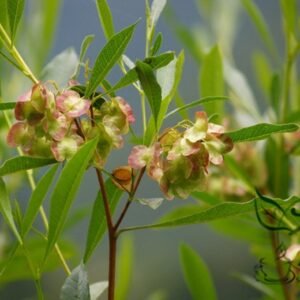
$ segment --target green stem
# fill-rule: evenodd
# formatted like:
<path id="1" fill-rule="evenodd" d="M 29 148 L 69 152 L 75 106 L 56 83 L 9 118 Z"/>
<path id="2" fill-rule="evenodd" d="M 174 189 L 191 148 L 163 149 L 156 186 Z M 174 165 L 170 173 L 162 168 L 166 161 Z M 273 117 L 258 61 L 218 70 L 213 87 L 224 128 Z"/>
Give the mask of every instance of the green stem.
<path id="1" fill-rule="evenodd" d="M 18 51 L 13 44 L 9 36 L 1 24 L 0 25 L 0 36 L 3 43 L 8 52 L 9 52 L 16 61 L 25 76 L 26 76 L 30 79 L 35 83 L 39 83 L 37 79 L 28 66 Z"/>

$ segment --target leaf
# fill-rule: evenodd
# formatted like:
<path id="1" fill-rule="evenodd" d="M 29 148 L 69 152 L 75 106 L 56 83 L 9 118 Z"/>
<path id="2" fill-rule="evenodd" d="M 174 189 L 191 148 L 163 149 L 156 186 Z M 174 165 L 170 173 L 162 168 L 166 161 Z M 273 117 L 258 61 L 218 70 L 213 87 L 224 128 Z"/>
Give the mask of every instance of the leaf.
<path id="1" fill-rule="evenodd" d="M 83 260 L 85 264 L 92 254 L 98 244 L 101 240 L 107 228 L 106 217 L 101 192 L 99 192 L 96 199 L 94 203 L 88 231 L 85 249 L 84 258 Z M 113 214 L 122 195 L 122 191 L 114 185 L 110 179 L 108 179 L 105 184 L 107 195 L 110 201 L 110 205 L 111 213 Z"/>
<path id="2" fill-rule="evenodd" d="M 288 32 L 289 33 L 293 34 L 294 33 L 297 17 L 297 7 L 296 0 L 280 0 L 281 8 L 285 22 L 285 25 Z"/>
<path id="3" fill-rule="evenodd" d="M 155 27 L 160 16 L 167 2 L 167 0 L 153 0 L 151 7 L 151 27 L 153 28 Z"/>
<path id="4" fill-rule="evenodd" d="M 31 196 L 28 204 L 27 209 L 24 215 L 22 223 L 22 234 L 23 238 L 24 238 L 30 229 L 37 215 L 39 210 L 52 182 L 56 173 L 58 166 L 58 165 L 59 164 L 55 165 L 41 178 Z"/>
<path id="5" fill-rule="evenodd" d="M 75 72 L 77 68 L 79 61 L 77 54 L 73 48 L 68 48 L 53 58 L 44 68 L 41 73 L 41 81 L 54 80 L 59 86 L 65 87 L 72 76 Z"/>
<path id="6" fill-rule="evenodd" d="M 242 0 L 242 3 L 245 9 L 249 15 L 252 21 L 256 27 L 263 41 L 272 54 L 278 55 L 277 54 L 275 44 L 269 29 L 266 22 L 265 21 L 264 17 L 257 6 L 254 1 L 248 0 Z"/>
<path id="7" fill-rule="evenodd" d="M 82 42 L 80 51 L 79 60 L 81 62 L 82 62 L 85 56 L 87 50 L 90 45 L 93 41 L 95 36 L 93 35 L 87 35 Z"/>
<path id="8" fill-rule="evenodd" d="M 15 108 L 16 102 L 1 102 L 0 105 L 0 111 L 4 110 L 8 110 L 13 109 Z"/>
<path id="9" fill-rule="evenodd" d="M 5 161 L 0 167 L 0 176 L 3 176 L 17 172 L 22 171 L 38 168 L 48 165 L 52 164 L 57 163 L 57 161 L 53 159 L 44 158 L 32 157 L 22 156 L 18 156 L 13 158 L 12 158 Z"/>
<path id="10" fill-rule="evenodd" d="M 5 0 L 4 1 L 0 1 L 0 23 L 7 32 L 8 30 L 7 31 L 8 24 L 8 16 L 7 1 Z M 1 47 L 1 42 L 0 44 L 0 49 Z"/>
<path id="11" fill-rule="evenodd" d="M 108 287 L 108 281 L 103 281 L 101 282 L 97 282 L 90 285 L 90 299 L 93 300 L 97 300 L 103 293 Z"/>
<path id="12" fill-rule="evenodd" d="M 114 34 L 114 27 L 112 14 L 108 4 L 106 0 L 97 0 L 96 2 L 99 19 L 101 23 L 103 30 L 105 36 L 108 41 Z"/>
<path id="13" fill-rule="evenodd" d="M 290 123 L 286 124 L 274 124 L 260 123 L 262 124 L 258 124 L 235 131 L 225 133 L 232 139 L 234 143 L 249 141 L 254 141 L 264 139 L 270 136 L 271 134 L 276 133 L 280 133 L 297 131 L 299 128 L 299 126 L 295 124 Z"/>
<path id="14" fill-rule="evenodd" d="M 198 254 L 190 247 L 188 245 L 182 244 L 180 248 L 180 256 L 181 264 L 186 282 L 193 299 L 197 300 L 198 299 L 208 299 L 212 300 L 217 299 L 217 297 L 213 281 L 211 275 L 207 266 Z"/>
<path id="15" fill-rule="evenodd" d="M 157 56 L 149 57 L 144 60 L 144 62 L 150 65 L 153 70 L 163 67 L 168 64 L 174 59 L 174 53 L 172 52 L 166 52 Z M 111 90 L 115 91 L 119 89 L 129 85 L 137 81 L 138 79 L 138 75 L 136 71 L 136 68 L 130 70 L 114 85 Z"/>
<path id="16" fill-rule="evenodd" d="M 121 57 L 131 39 L 137 23 L 129 26 L 113 36 L 111 38 L 101 51 L 98 56 L 95 63 L 86 92 L 86 96 L 88 97 L 96 90 L 98 86 L 106 76 L 114 65 Z"/>
<path id="17" fill-rule="evenodd" d="M 204 56 L 201 70 L 200 75 L 200 89 L 201 97 L 216 96 L 224 96 L 224 89 L 223 68 L 222 59 L 220 51 L 218 46 L 214 46 L 207 55 Z M 223 113 L 223 102 L 214 102 L 204 105 L 205 109 L 208 113 L 208 114 L 212 114 L 216 113 L 222 115 Z"/>
<path id="18" fill-rule="evenodd" d="M 146 96 L 150 106 L 153 115 L 155 126 L 156 128 L 158 116 L 160 109 L 162 98 L 161 88 L 157 81 L 153 71 L 151 67 L 147 64 L 140 61 L 139 60 L 136 64 L 136 70 L 141 84 Z"/>
<path id="19" fill-rule="evenodd" d="M 184 56 L 184 52 L 181 52 L 177 58 L 175 59 L 164 68 L 166 70 L 158 73 L 158 78 L 160 78 L 160 83 L 163 87 L 163 93 L 164 97 L 163 97 L 159 114 L 158 119 L 158 123 L 157 130 L 159 130 L 163 124 L 163 121 L 168 109 L 169 105 L 171 101 L 175 95 L 182 75 L 184 61 L 185 57 Z M 150 144 L 155 134 L 155 126 L 154 119 L 155 118 L 151 117 L 148 124 L 144 139 L 145 144 L 148 145 Z M 171 83 L 167 83 L 162 79 L 165 75 L 168 80 Z"/>
<path id="20" fill-rule="evenodd" d="M 212 102 L 217 101 L 223 101 L 228 100 L 228 97 L 214 96 L 209 96 L 211 97 L 200 98 L 202 99 L 195 100 L 189 103 L 179 107 L 173 110 L 165 115 L 165 119 L 179 112 L 192 108 L 196 106 L 201 105 Z"/>
<path id="21" fill-rule="evenodd" d="M 247 202 L 241 203 L 228 202 L 219 204 L 212 207 L 199 212 L 182 217 L 172 218 L 166 220 L 166 217 L 163 217 L 163 221 L 158 221 L 158 223 L 133 227 L 128 227 L 122 231 L 137 230 L 155 228 L 164 228 L 171 227 L 184 226 L 194 224 L 199 224 L 220 219 L 242 214 L 252 212 L 254 212 L 254 201 L 252 200 Z"/>
<path id="22" fill-rule="evenodd" d="M 158 33 L 157 37 L 155 39 L 152 47 L 151 48 L 150 52 L 151 56 L 152 56 L 156 55 L 158 51 L 159 51 L 162 44 L 163 38 L 162 33 Z"/>
<path id="23" fill-rule="evenodd" d="M 87 50 L 92 42 L 93 42 L 95 36 L 93 35 L 87 35 L 83 40 L 81 46 L 79 58 L 79 62 L 75 71 L 74 76 L 73 74 L 72 78 L 76 78 L 79 74 L 80 68 L 80 66 L 83 61 L 86 54 Z"/>
<path id="24" fill-rule="evenodd" d="M 22 247 L 17 247 L 13 246 L 13 248 L 6 249 L 11 252 L 17 250 L 9 261 L 1 259 L 0 263 L 0 267 L 1 271 L 0 282 L 2 284 L 6 284 L 10 282 L 14 282 L 23 280 L 34 279 L 31 272 L 28 269 L 28 261 L 24 255 L 24 251 Z M 36 268 L 40 267 L 43 260 L 44 251 L 46 244 L 46 240 L 42 237 L 39 236 L 38 238 L 34 237 L 34 238 L 31 237 L 26 240 L 26 249 L 30 256 Z M 60 242 L 59 246 L 65 259 L 70 259 L 78 256 L 76 249 L 79 248 L 75 244 L 68 242 L 65 240 Z M 56 270 L 61 269 L 61 262 L 57 254 L 58 253 L 53 252 L 49 257 L 46 263 L 43 267 L 43 272 L 48 272 Z M 3 272 L 3 267 L 5 269 Z"/>
<path id="25" fill-rule="evenodd" d="M 137 200 L 140 204 L 145 205 L 153 209 L 154 210 L 155 210 L 159 207 L 160 207 L 164 199 L 165 198 L 138 198 Z"/>
<path id="26" fill-rule="evenodd" d="M 50 200 L 50 213 L 49 222 L 48 243 L 45 255 L 45 260 L 53 248 L 63 228 L 69 210 L 79 188 L 83 176 L 95 150 L 98 141 L 97 137 L 83 145 L 75 155 L 67 162 L 62 171 L 56 185 Z"/>
<path id="27" fill-rule="evenodd" d="M 88 277 L 87 273 L 83 264 L 80 264 L 79 266 L 74 269 L 69 277 L 67 277 L 62 287 L 60 295 L 60 300 L 89 300 L 91 299 L 90 294 L 90 290 L 88 281 Z"/>
<path id="28" fill-rule="evenodd" d="M 0 176 L 0 210 L 6 222 L 9 226 L 13 232 L 15 236 L 21 245 L 23 244 L 22 238 L 21 237 L 16 226 L 13 216 L 12 209 L 9 197 L 6 190 L 5 184 L 2 178 Z"/>
<path id="29" fill-rule="evenodd" d="M 8 17 L 9 21 L 11 38 L 12 42 L 14 41 L 18 25 L 22 16 L 24 9 L 25 0 L 9 0 L 7 1 Z"/>
<path id="30" fill-rule="evenodd" d="M 120 247 L 120 251 L 117 259 L 118 263 L 117 277 L 116 286 L 116 300 L 124 300 L 128 299 L 128 294 L 132 277 L 134 257 L 134 249 L 133 240 L 131 236 L 127 235 L 122 238 Z"/>

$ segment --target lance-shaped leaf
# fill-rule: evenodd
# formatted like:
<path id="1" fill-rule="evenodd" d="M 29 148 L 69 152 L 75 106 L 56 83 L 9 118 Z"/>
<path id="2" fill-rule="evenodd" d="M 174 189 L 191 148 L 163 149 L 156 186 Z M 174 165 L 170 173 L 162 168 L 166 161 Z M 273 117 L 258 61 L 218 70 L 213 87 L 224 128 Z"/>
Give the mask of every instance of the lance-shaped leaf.
<path id="1" fill-rule="evenodd" d="M 225 133 L 232 139 L 234 143 L 242 142 L 259 140 L 264 139 L 270 136 L 271 134 L 276 133 L 281 133 L 297 131 L 299 128 L 299 126 L 295 124 L 287 123 L 289 124 L 276 124 L 260 123 L 262 124 L 258 124 L 235 131 Z"/>
<path id="2" fill-rule="evenodd" d="M 255 202 L 259 198 L 255 198 L 247 202 L 241 203 L 229 202 L 218 204 L 212 207 L 203 209 L 204 208 L 199 207 L 199 211 L 195 212 L 195 207 L 193 210 L 189 210 L 184 209 L 180 212 L 181 209 L 169 213 L 161 218 L 157 223 L 146 225 L 123 228 L 120 232 L 136 230 L 174 227 L 205 223 L 212 221 L 240 215 L 248 213 L 254 213 L 255 209 Z M 272 200 L 282 207 L 293 207 L 294 203 L 299 203 L 299 197 L 295 196 L 292 196 L 287 199 L 281 199 L 277 198 Z"/>
<path id="3" fill-rule="evenodd" d="M 106 218 L 105 213 L 102 196 L 101 197 L 101 192 L 99 192 L 95 201 L 94 204 L 90 221 L 84 256 L 84 263 L 88 260 L 97 246 L 101 240 L 107 228 Z M 110 207 L 112 215 L 113 214 L 122 195 L 122 191 L 114 185 L 110 179 L 108 179 L 105 184 L 107 195 L 110 202 Z"/>
<path id="4" fill-rule="evenodd" d="M 90 45 L 93 41 L 95 36 L 93 35 L 87 35 L 83 40 L 81 45 L 79 58 L 79 62 L 77 66 L 76 70 L 72 78 L 74 78 L 74 79 L 79 75 L 80 67 L 85 57 L 87 51 Z"/>
<path id="5" fill-rule="evenodd" d="M 112 15 L 108 4 L 107 1 L 108 0 L 97 0 L 97 2 L 96 2 L 99 19 L 101 23 L 103 30 L 105 36 L 108 41 L 113 35 L 114 33 L 114 27 Z"/>
<path id="6" fill-rule="evenodd" d="M 37 185 L 30 198 L 27 209 L 24 215 L 22 223 L 22 234 L 23 238 L 24 238 L 30 229 L 36 217 L 44 199 L 52 182 L 57 170 L 58 166 L 58 164 L 52 167 L 40 180 Z"/>
<path id="7" fill-rule="evenodd" d="M 87 88 L 86 92 L 86 96 L 89 97 L 98 87 L 117 61 L 121 58 L 121 56 L 125 50 L 132 36 L 136 26 L 136 23 L 124 29 L 118 33 L 113 36 L 104 47 L 99 54 L 96 60 Z"/>
<path id="8" fill-rule="evenodd" d="M 5 184 L 2 178 L 0 176 L 0 210 L 5 220 L 11 229 L 21 245 L 23 243 L 20 235 L 16 226 L 13 216 L 12 209 L 9 197 L 6 190 Z"/>
<path id="9" fill-rule="evenodd" d="M 223 69 L 222 58 L 218 46 L 216 46 L 204 57 L 203 64 L 201 69 L 200 82 L 200 92 L 202 97 L 215 96 L 220 96 L 224 95 L 224 86 Z M 224 103 L 220 102 L 213 102 L 205 105 L 205 110 L 209 113 L 207 114 L 212 114 L 216 113 L 218 114 L 222 114 L 223 110 Z"/>
<path id="10" fill-rule="evenodd" d="M 3 102 L 1 103 L 0 104 L 0 108 L 1 112 L 3 110 L 7 110 L 14 109 L 16 104 L 15 102 Z"/>
<path id="11" fill-rule="evenodd" d="M 8 1 L 7 2 L 8 16 L 10 28 L 11 38 L 12 41 L 14 41 L 18 25 L 22 16 L 24 8 L 24 5 L 25 1 L 23 0 L 10 0 Z"/>
<path id="12" fill-rule="evenodd" d="M 86 271 L 83 264 L 80 264 L 79 266 L 74 269 L 69 277 L 67 277 L 62 287 L 60 296 L 60 300 L 89 300 L 91 299 L 90 295 L 90 291 L 87 272 Z"/>
<path id="13" fill-rule="evenodd" d="M 185 280 L 193 299 L 208 299 L 212 300 L 217 299 L 217 297 L 213 281 L 210 273 L 208 268 L 205 263 L 202 259 L 192 248 L 187 245 L 183 244 L 180 248 L 180 258 Z"/>
<path id="14" fill-rule="evenodd" d="M 53 159 L 42 158 L 32 157 L 23 156 L 19 156 L 6 160 L 0 167 L 0 176 L 2 176 L 17 172 L 22 171 L 33 169 L 45 166 L 51 164 L 57 163 L 57 161 Z"/>
<path id="15" fill-rule="evenodd" d="M 166 52 L 159 55 L 146 58 L 143 62 L 150 65 L 153 70 L 155 70 L 163 67 L 169 64 L 174 58 L 174 53 L 172 52 Z M 113 91 L 115 91 L 131 84 L 135 82 L 139 79 L 137 73 L 136 68 L 133 68 L 126 73 L 112 88 Z"/>
<path id="16" fill-rule="evenodd" d="M 99 139 L 96 138 L 83 145 L 75 155 L 67 162 L 62 171 L 51 197 L 50 212 L 49 224 L 48 241 L 45 257 L 45 260 L 53 248 L 63 228 L 69 210 L 79 188 L 81 181 L 94 152 Z"/>
<path id="17" fill-rule="evenodd" d="M 156 125 L 157 125 L 157 121 L 160 109 L 161 104 L 162 96 L 161 88 L 157 81 L 154 73 L 151 67 L 147 64 L 143 62 L 139 61 L 138 61 L 136 65 L 136 69 L 139 79 L 144 91 L 149 103 L 153 116 L 155 124 Z"/>

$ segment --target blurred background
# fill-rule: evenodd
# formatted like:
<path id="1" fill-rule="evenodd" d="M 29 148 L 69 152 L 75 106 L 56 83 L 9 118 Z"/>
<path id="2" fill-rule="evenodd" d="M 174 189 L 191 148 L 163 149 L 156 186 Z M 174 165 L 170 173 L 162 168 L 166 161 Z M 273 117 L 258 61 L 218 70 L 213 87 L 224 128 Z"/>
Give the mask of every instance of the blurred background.
<path id="1" fill-rule="evenodd" d="M 153 299 L 168 299 L 177 300 L 190 299 L 180 267 L 178 247 L 182 243 L 188 243 L 202 256 L 212 273 L 219 299 L 257 299 L 260 294 L 235 278 L 234 273 L 244 273 L 254 276 L 254 268 L 258 260 L 251 256 L 248 245 L 238 240 L 221 235 L 206 225 L 198 225 L 172 229 L 139 231 L 132 234 L 134 259 L 132 280 L 129 300 Z M 167 9 L 158 22 L 157 31 L 163 34 L 163 42 L 162 51 L 173 50 L 178 54 L 183 48 L 185 52 L 185 64 L 180 89 L 180 95 L 187 102 L 199 98 L 199 65 L 195 56 L 182 42 L 176 34 L 179 25 L 189 29 L 193 32 L 196 43 L 201 44 L 203 50 L 209 49 L 217 40 L 222 44 L 222 50 L 232 57 L 237 68 L 246 75 L 260 109 L 264 109 L 262 98 L 253 68 L 252 52 L 266 50 L 256 30 L 242 6 L 240 0 L 201 1 L 207 4 L 202 6 L 195 0 L 169 0 Z M 98 18 L 94 1 L 90 0 L 63 0 L 59 15 L 53 16 L 57 22 L 53 46 L 45 61 L 49 61 L 67 48 L 72 47 L 79 53 L 81 43 L 86 34 L 95 34 L 95 39 L 87 54 L 93 62 L 100 49 L 106 44 Z M 144 0 L 108 0 L 113 15 L 116 32 L 141 18 L 136 31 L 126 53 L 133 61 L 144 57 L 145 33 Z M 171 209 L 195 201 L 190 199 L 184 201 L 176 199 L 171 202 L 166 201 L 156 212 L 137 203 L 131 207 L 123 225 L 149 224 Z M 281 57 L 284 51 L 282 29 L 278 1 L 257 0 L 256 2 L 271 30 L 278 48 L 278 53 Z M 94 254 L 88 265 L 90 282 L 107 279 L 107 242 L 106 238 Z M 8 300 L 31 299 L 35 293 L 33 284 L 25 280 L 0 287 L 0 299 Z M 97 185 L 93 171 L 89 171 L 82 186 L 74 209 L 90 210 L 97 191 Z M 65 236 L 69 239 L 74 240 L 78 247 L 76 258 L 70 261 L 73 268 L 77 265 L 84 249 L 88 220 L 87 216 L 77 225 L 66 232 Z M 45 275 L 43 279 L 44 288 L 48 299 L 59 299 L 59 290 L 64 280 L 63 271 L 55 271 Z M 34 42 L 34 30 L 32 30 L 33 39 L 25 40 L 19 37 L 18 46 L 30 64 L 31 59 L 30 51 L 40 43 L 47 43 L 48 36 L 43 36 L 43 40 Z M 34 0 L 28 0 L 27 16 L 19 30 L 19 34 L 28 26 L 39 23 L 40 14 L 32 14 L 31 8 L 36 5 Z M 144 197 L 158 197 L 162 194 L 154 183 L 144 180 L 138 195 Z M 123 97 L 132 105 L 135 112 L 139 111 L 138 95 L 132 87 L 119 91 L 119 95 Z M 124 164 L 131 147 L 126 147 L 121 154 L 115 152 L 108 163 L 107 170 Z M 24 81 L 8 95 L 12 98 L 29 88 L 30 82 Z M 30 191 L 23 187 L 17 195 L 25 204 Z M 109 76 L 110 82 L 116 82 L 121 74 L 116 68 Z M 141 126 L 140 116 L 136 115 L 138 122 L 135 127 L 138 131 Z M 176 123 L 175 117 L 171 122 Z"/>

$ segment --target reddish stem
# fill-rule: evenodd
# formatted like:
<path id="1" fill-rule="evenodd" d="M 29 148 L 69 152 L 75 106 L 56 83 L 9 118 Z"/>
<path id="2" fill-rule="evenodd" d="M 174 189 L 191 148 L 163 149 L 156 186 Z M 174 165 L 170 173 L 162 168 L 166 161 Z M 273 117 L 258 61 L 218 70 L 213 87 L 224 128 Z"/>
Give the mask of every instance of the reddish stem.
<path id="1" fill-rule="evenodd" d="M 117 239 L 115 234 L 115 230 L 113 225 L 111 213 L 109 205 L 109 201 L 105 187 L 105 185 L 102 174 L 100 170 L 96 169 L 97 176 L 102 196 L 103 200 L 108 230 L 109 242 L 109 271 L 108 278 L 109 282 L 108 291 L 108 300 L 114 300 L 115 281 L 116 263 L 116 251 L 117 243 L 116 245 Z"/>

